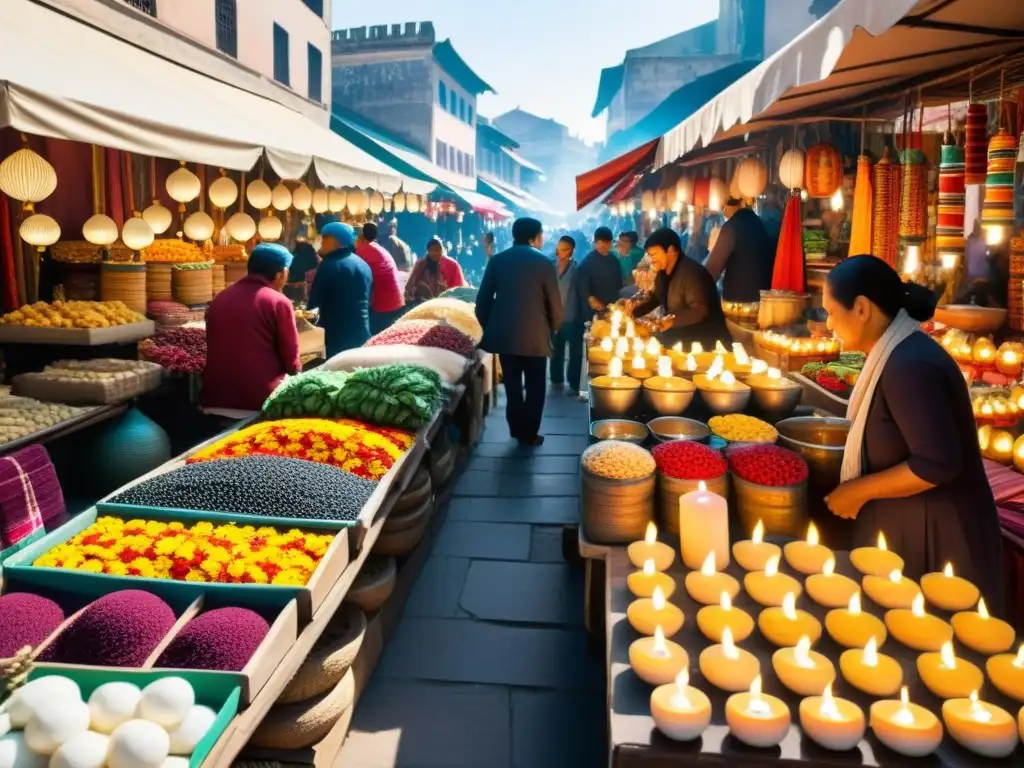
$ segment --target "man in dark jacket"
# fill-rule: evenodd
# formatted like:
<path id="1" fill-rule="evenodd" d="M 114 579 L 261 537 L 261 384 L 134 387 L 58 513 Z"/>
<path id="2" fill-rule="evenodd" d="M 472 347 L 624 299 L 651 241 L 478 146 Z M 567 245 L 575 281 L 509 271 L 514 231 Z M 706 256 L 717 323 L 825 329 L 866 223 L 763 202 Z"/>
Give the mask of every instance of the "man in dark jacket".
<path id="1" fill-rule="evenodd" d="M 488 262 L 476 299 L 476 315 L 484 330 L 480 348 L 499 356 L 507 398 L 507 418 L 511 435 L 524 446 L 538 446 L 544 443 L 540 431 L 545 399 L 547 358 L 551 355 L 551 337 L 562 326 L 563 310 L 556 271 L 552 263 L 540 250 L 543 244 L 542 224 L 534 219 L 524 218 L 516 221 L 512 229 L 514 247 L 493 256 Z"/>
<path id="2" fill-rule="evenodd" d="M 775 254 L 771 239 L 760 217 L 752 210 L 743 206 L 741 201 L 729 198 L 724 209 L 724 214 L 727 220 L 721 228 L 717 241 L 705 264 L 713 279 L 717 282 L 724 274 L 722 296 L 725 301 L 748 303 L 760 301 L 760 290 L 769 290 L 771 285 Z"/>
<path id="3" fill-rule="evenodd" d="M 369 314 L 372 285 L 372 272 L 366 262 L 355 254 L 356 235 L 351 225 L 333 221 L 321 230 L 321 253 L 323 259 L 317 269 L 310 292 L 308 307 L 312 309 L 320 308 L 319 325 L 325 329 L 325 343 L 328 358 L 347 350 L 362 346 L 370 337 Z"/>
<path id="4" fill-rule="evenodd" d="M 572 314 L 579 322 L 586 323 L 594 313 L 600 312 L 620 299 L 620 293 L 623 286 L 622 275 L 618 260 L 613 251 L 613 233 L 608 227 L 599 227 L 594 233 L 594 249 L 583 260 L 577 269 L 570 296 L 573 303 Z"/>

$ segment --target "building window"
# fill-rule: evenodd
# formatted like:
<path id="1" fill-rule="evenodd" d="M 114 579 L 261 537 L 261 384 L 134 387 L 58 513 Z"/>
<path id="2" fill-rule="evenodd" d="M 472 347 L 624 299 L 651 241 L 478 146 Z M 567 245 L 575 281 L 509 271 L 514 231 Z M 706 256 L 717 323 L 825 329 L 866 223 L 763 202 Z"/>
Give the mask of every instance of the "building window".
<path id="1" fill-rule="evenodd" d="M 323 59 L 321 51 L 311 44 L 307 44 L 308 74 L 308 96 L 310 100 L 317 102 L 322 102 L 322 89 Z"/>
<path id="2" fill-rule="evenodd" d="M 448 164 L 447 168 L 454 171 L 457 167 L 456 158 L 456 148 L 449 146 L 448 149 Z"/>
<path id="3" fill-rule="evenodd" d="M 127 4 L 140 11 L 151 16 L 157 17 L 156 0 L 124 0 Z"/>
<path id="4" fill-rule="evenodd" d="M 447 163 L 448 149 L 445 143 L 438 139 L 435 145 L 435 161 L 438 166 L 443 168 L 447 168 Z"/>
<path id="5" fill-rule="evenodd" d="M 464 99 L 460 97 L 458 101 L 458 116 L 460 120 L 465 121 L 466 119 L 465 109 L 466 105 Z"/>
<path id="6" fill-rule="evenodd" d="M 290 86 L 289 36 L 286 30 L 278 24 L 273 24 L 273 55 L 274 79 L 282 84 Z"/>
<path id="7" fill-rule="evenodd" d="M 236 0 L 215 0 L 215 24 L 216 46 L 223 53 L 237 58 L 237 15 Z"/>
<path id="8" fill-rule="evenodd" d="M 464 153 L 460 151 L 457 156 L 457 169 L 460 174 L 465 174 L 465 161 L 466 157 Z"/>
<path id="9" fill-rule="evenodd" d="M 323 0 L 303 0 L 304 4 L 319 17 L 323 18 L 323 13 L 324 5 Z"/>
<path id="10" fill-rule="evenodd" d="M 471 125 L 473 125 L 473 108 L 471 104 L 467 104 L 467 122 Z"/>
<path id="11" fill-rule="evenodd" d="M 439 105 L 443 108 L 447 108 L 447 102 L 448 98 L 447 93 L 447 87 L 443 81 L 438 81 L 438 101 Z"/>
<path id="12" fill-rule="evenodd" d="M 449 112 L 453 115 L 457 115 L 457 101 L 458 97 L 455 91 L 451 90 L 449 92 Z"/>
<path id="13" fill-rule="evenodd" d="M 475 178 L 475 159 L 473 155 L 469 155 L 467 159 L 468 161 L 468 175 Z"/>

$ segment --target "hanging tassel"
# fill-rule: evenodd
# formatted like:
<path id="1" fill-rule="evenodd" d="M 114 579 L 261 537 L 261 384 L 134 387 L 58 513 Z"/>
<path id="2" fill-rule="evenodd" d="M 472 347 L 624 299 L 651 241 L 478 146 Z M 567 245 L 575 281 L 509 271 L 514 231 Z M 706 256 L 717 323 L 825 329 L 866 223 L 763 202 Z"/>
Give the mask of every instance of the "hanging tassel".
<path id="1" fill-rule="evenodd" d="M 862 145 L 862 153 L 858 158 L 858 162 L 854 194 L 850 236 L 849 255 L 862 255 L 872 253 L 872 228 L 873 206 L 872 163 L 870 158 L 864 154 Z"/>
<path id="2" fill-rule="evenodd" d="M 901 182 L 899 166 L 891 161 L 888 147 L 882 158 L 874 167 L 872 228 L 872 254 L 895 268 L 898 249 L 899 207 Z"/>
<path id="3" fill-rule="evenodd" d="M 802 221 L 801 202 L 799 194 L 790 195 L 784 212 L 773 271 L 772 290 L 789 291 L 800 293 L 805 293 L 805 267 L 802 234 Z"/>

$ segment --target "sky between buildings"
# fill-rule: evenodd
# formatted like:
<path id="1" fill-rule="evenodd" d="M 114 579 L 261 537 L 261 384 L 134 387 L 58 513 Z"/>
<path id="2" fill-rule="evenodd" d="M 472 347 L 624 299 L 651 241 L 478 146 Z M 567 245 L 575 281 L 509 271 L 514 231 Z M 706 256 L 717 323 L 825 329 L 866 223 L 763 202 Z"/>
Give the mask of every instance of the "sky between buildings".
<path id="1" fill-rule="evenodd" d="M 333 24 L 335 29 L 413 21 L 433 21 L 439 41 L 450 37 L 456 49 L 472 68 L 499 93 L 481 98 L 478 109 L 481 115 L 494 116 L 517 106 L 541 116 L 554 118 L 589 142 L 604 140 L 604 118 L 590 119 L 601 69 L 620 63 L 626 50 L 640 47 L 716 18 L 718 3 L 713 0 L 469 0 L 390 0 L 381 3 L 350 0 L 332 0 Z"/>

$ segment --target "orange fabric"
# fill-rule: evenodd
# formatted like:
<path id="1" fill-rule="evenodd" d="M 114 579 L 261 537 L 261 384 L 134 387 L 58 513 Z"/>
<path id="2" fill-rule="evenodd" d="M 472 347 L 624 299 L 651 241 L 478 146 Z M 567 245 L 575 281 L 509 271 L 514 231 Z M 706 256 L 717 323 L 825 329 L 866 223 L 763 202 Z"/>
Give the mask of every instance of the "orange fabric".
<path id="1" fill-rule="evenodd" d="M 600 166 L 578 176 L 576 182 L 577 211 L 581 209 L 598 198 L 629 175 L 644 171 L 653 164 L 658 144 L 661 139 L 655 139 Z"/>
<path id="2" fill-rule="evenodd" d="M 862 155 L 858 159 L 858 164 L 854 194 L 849 249 L 849 255 L 867 255 L 872 253 L 872 223 L 873 205 L 872 164 L 869 157 Z"/>
<path id="3" fill-rule="evenodd" d="M 778 244 L 772 279 L 772 289 L 800 293 L 805 292 L 805 268 L 802 235 L 802 215 L 799 195 L 792 195 L 787 202 L 783 218 Z"/>

